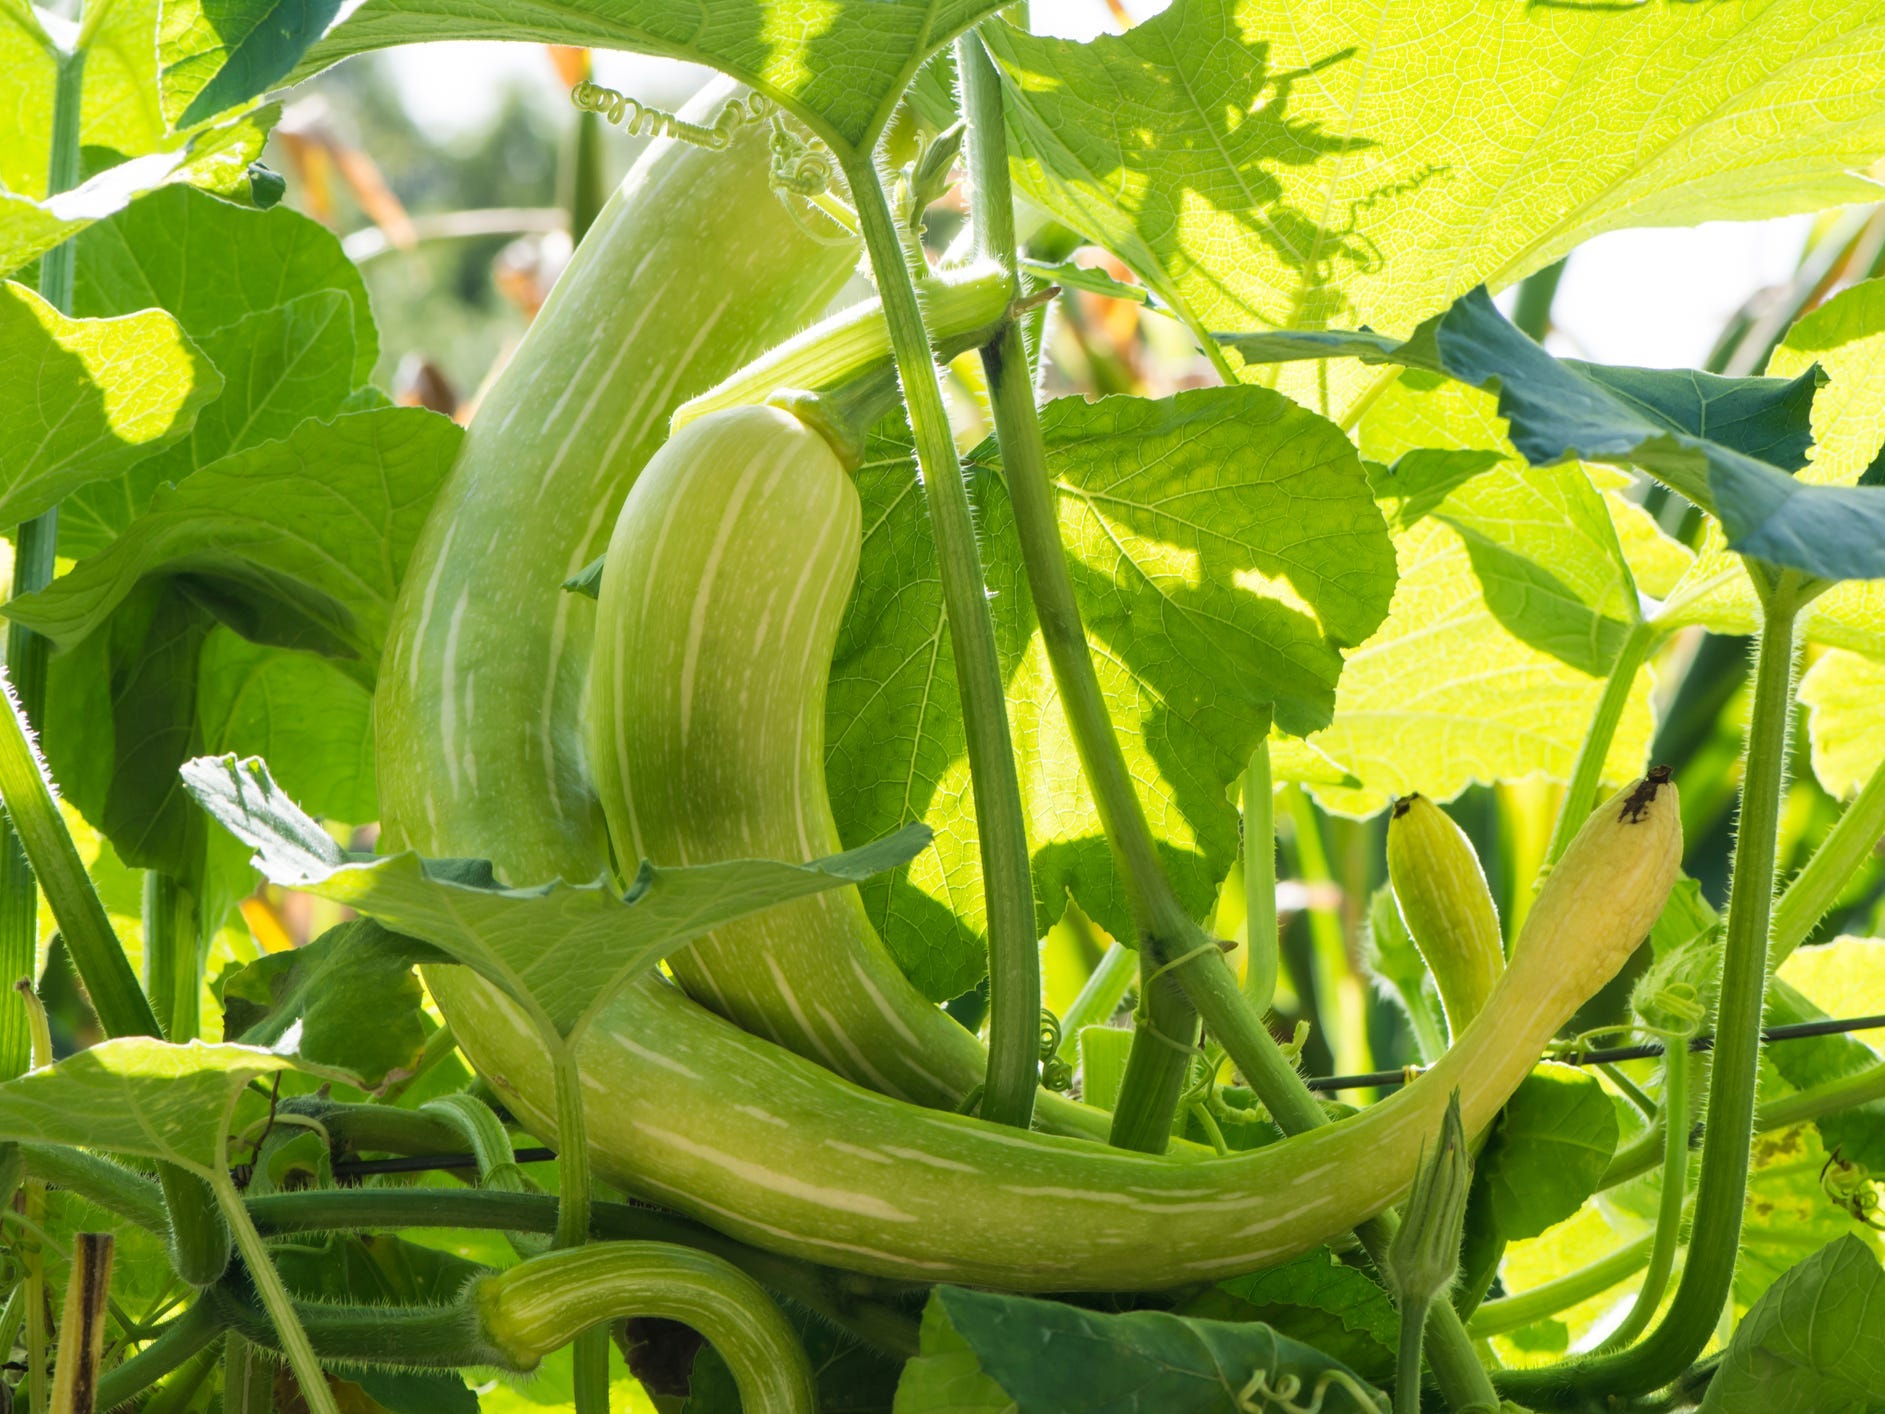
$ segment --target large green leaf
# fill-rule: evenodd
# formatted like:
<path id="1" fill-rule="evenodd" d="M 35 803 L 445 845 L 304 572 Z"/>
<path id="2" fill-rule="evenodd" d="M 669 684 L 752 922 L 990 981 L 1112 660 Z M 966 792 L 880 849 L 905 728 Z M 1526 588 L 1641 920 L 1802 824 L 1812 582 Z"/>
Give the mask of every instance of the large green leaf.
<path id="1" fill-rule="evenodd" d="M 1393 554 L 1352 445 L 1333 426 L 1266 390 L 1224 387 L 1165 399 L 1056 400 L 1042 413 L 1061 529 L 1104 693 L 1170 874 L 1186 903 L 1202 915 L 1238 847 L 1237 817 L 1225 794 L 1272 718 L 1300 733 L 1328 721 L 1344 645 L 1359 641 L 1379 622 L 1393 586 Z M 960 716 L 928 524 L 907 444 L 883 437 L 859 476 L 866 532 L 858 586 L 835 656 L 827 708 L 827 773 L 843 839 L 863 841 L 914 817 L 936 829 L 939 847 L 902 874 L 865 886 L 866 903 L 890 947 L 921 989 L 941 999 L 972 985 L 985 963 L 979 860 Z M 970 470 L 1017 747 L 1044 932 L 1071 890 L 1088 914 L 1117 934 L 1130 929 L 1130 912 L 1067 726 L 1031 607 L 996 449 L 989 443 L 970 455 Z"/>
<path id="2" fill-rule="evenodd" d="M 1613 1102 L 1594 1077 L 1571 1067 L 1548 1064 L 1534 1070 L 1508 1100 L 1477 1163 L 1477 1178 L 1486 1185 L 1491 1217 L 1502 1235 L 1509 1238 L 1533 1238 L 1575 1213 L 1595 1190 L 1617 1147 L 1620 1131 Z"/>
<path id="3" fill-rule="evenodd" d="M 0 524 L 10 526 L 40 513 L 88 482 L 116 476 L 133 462 L 187 434 L 205 404 L 215 399 L 224 384 L 214 365 L 171 317 L 155 309 L 110 319 L 67 319 L 28 287 L 9 281 L 0 286 L 0 417 L 8 433 L 0 452 Z"/>
<path id="4" fill-rule="evenodd" d="M 1799 473 L 1800 482 L 1827 487 L 1876 486 L 1885 470 L 1885 280 L 1873 279 L 1844 290 L 1795 324 L 1770 360 L 1769 373 L 1791 377 L 1817 365 L 1829 380 L 1814 398 L 1811 413 L 1813 444 L 1808 463 Z M 1758 627 L 1758 601 L 1744 565 L 1728 552 L 1718 528 L 1709 525 L 1694 563 L 1671 592 L 1659 619 L 1673 627 L 1697 623 L 1720 632 L 1753 633 Z M 1875 579 L 1838 583 L 1808 606 L 1800 622 L 1803 635 L 1813 640 L 1885 658 L 1885 580 Z"/>
<path id="5" fill-rule="evenodd" d="M 167 119 L 182 126 L 198 122 L 258 96 L 285 77 L 340 10 L 340 0 L 175 0 L 162 3 L 158 50 L 162 66 L 158 82 Z"/>
<path id="6" fill-rule="evenodd" d="M 416 1064 L 426 1036 L 421 1010 L 424 995 L 412 971 L 413 962 L 440 959 L 431 947 L 392 935 L 371 919 L 354 919 L 333 928 L 302 947 L 264 955 L 223 979 L 224 1035 L 244 1044 L 275 1048 L 293 1031 L 293 1053 L 318 1064 L 345 1065 L 371 1089 Z"/>
<path id="7" fill-rule="evenodd" d="M 272 108 L 242 113 L 165 140 L 165 147 L 100 171 L 77 187 L 54 196 L 31 196 L 12 191 L 0 191 L 0 273 L 12 273 L 93 223 L 127 207 L 139 197 L 169 185 L 187 185 L 234 197 L 246 197 L 251 187 L 250 167 L 259 157 L 278 111 Z"/>
<path id="8" fill-rule="evenodd" d="M 1342 1264 L 1328 1248 L 1322 1248 L 1262 1271 L 1220 1282 L 1176 1308 L 1179 1315 L 1246 1322 L 1261 1321 L 1281 1335 L 1323 1352 L 1371 1379 L 1392 1373 L 1399 1320 L 1389 1294 L 1359 1268 Z"/>
<path id="9" fill-rule="evenodd" d="M 146 1038 L 109 1039 L 54 1065 L 0 1085 L 0 1139 L 91 1148 L 169 1162 L 208 1177 L 221 1156 L 223 1130 L 237 1099 L 252 1078 L 284 1070 L 303 1070 L 352 1084 L 348 1071 L 320 1068 L 257 1048 L 237 1045 L 173 1045 Z"/>
<path id="10" fill-rule="evenodd" d="M 1278 777 L 1311 783 L 1324 806 L 1355 814 L 1371 814 L 1394 796 L 1414 791 L 1449 799 L 1470 784 L 1535 775 L 1567 780 L 1600 696 L 1619 636 L 1636 620 L 1638 596 L 1631 567 L 1614 529 L 1615 498 L 1596 491 L 1587 470 L 1575 465 L 1532 469 L 1515 453 L 1491 396 L 1417 372 L 1386 390 L 1362 424 L 1362 452 L 1381 463 L 1374 482 L 1393 529 L 1400 573 L 1388 619 L 1348 660 L 1338 689 L 1334 721 L 1307 743 L 1272 743 Z M 1649 741 L 1648 678 L 1643 672 L 1634 686 L 1603 774 L 1613 781 L 1638 772 Z M 1348 784 L 1327 779 L 1330 761 L 1349 773 Z"/>
<path id="11" fill-rule="evenodd" d="M 1885 148 L 1885 110 L 1876 102 L 1885 14 L 1866 0 L 1740 0 L 1710 5 L 1486 4 L 1465 0 L 1388 7 L 1370 0 L 1184 0 L 1128 32 L 1081 44 L 992 25 L 984 30 L 1006 79 L 1011 149 L 1021 190 L 1051 214 L 1114 251 L 1197 330 L 1361 324 L 1403 333 L 1479 283 L 1501 288 L 1604 230 L 1769 216 L 1875 199 L 1876 190 L 1859 175 Z"/>
<path id="12" fill-rule="evenodd" d="M 1702 1405 L 1704 1414 L 1760 1409 L 1765 1414 L 1822 1414 L 1837 1410 L 1858 1412 L 1879 1409 L 1885 1378 L 1885 1276 L 1876 1255 L 1855 1237 L 1846 1236 L 1814 1253 L 1775 1282 L 1738 1327 Z"/>
<path id="13" fill-rule="evenodd" d="M 1885 940 L 1843 936 L 1824 944 L 1795 950 L 1785 960 L 1770 985 L 1768 1012 L 1770 1026 L 1885 1013 Z M 1787 1084 L 1802 1089 L 1875 1068 L 1885 1059 L 1863 1033 L 1794 1040 L 1769 1049 L 1768 1058 Z M 1885 1099 L 1822 1116 L 1816 1123 L 1824 1148 L 1876 1173 L 1885 1173 Z"/>
<path id="14" fill-rule="evenodd" d="M 438 486 L 449 469 L 463 431 L 447 419 L 417 408 L 381 408 L 302 423 L 289 437 L 229 456 L 158 492 L 149 511 L 111 545 L 38 593 L 6 606 L 6 613 L 64 646 L 85 639 L 147 577 L 180 578 L 191 594 L 249 639 L 307 647 L 346 658 L 360 681 L 371 683 L 399 579 Z"/>
<path id="15" fill-rule="evenodd" d="M 1497 394 L 1514 445 L 1536 467 L 1574 458 L 1636 465 L 1715 515 L 1735 553 L 1832 581 L 1885 577 L 1885 487 L 1811 483 L 1791 475 L 1806 461 L 1806 413 L 1821 375 L 1811 366 L 1791 380 L 1741 380 L 1693 372 L 1608 367 L 1556 359 L 1506 321 L 1482 288 L 1471 292 L 1400 343 L 1365 332 L 1234 335 L 1229 340 L 1254 361 L 1280 362 L 1334 352 L 1436 372 Z"/>
<path id="16" fill-rule="evenodd" d="M 1153 1310 L 1109 1315 L 1042 1300 L 938 1286 L 925 1310 L 919 1356 L 905 1367 L 895 1406 L 897 1414 L 929 1414 L 941 1410 L 1015 1411 L 1019 1414 L 1090 1414 L 1136 1408 L 1202 1414 L 1243 1414 L 1282 1397 L 1299 1398 L 1328 1414 L 1379 1414 L 1380 1396 L 1343 1365 L 1262 1325 L 1188 1319 Z"/>
<path id="17" fill-rule="evenodd" d="M 564 4 L 527 0 L 496 10 L 472 0 L 366 0 L 309 52 L 293 76 L 300 79 L 353 54 L 414 42 L 455 39 L 520 40 L 629 50 L 710 65 L 793 110 L 839 151 L 866 152 L 874 145 L 902 93 L 924 61 L 958 34 L 999 7 L 1000 0 L 717 0 L 709 6 L 674 0 L 587 0 Z"/>
<path id="18" fill-rule="evenodd" d="M 574 885 L 557 881 L 522 890 L 499 886 L 488 863 L 476 860 L 427 861 L 410 852 L 382 858 L 345 855 L 327 833 L 278 789 L 261 761 L 225 757 L 194 760 L 183 769 L 186 787 L 215 819 L 257 851 L 255 863 L 270 880 L 345 904 L 478 970 L 565 1038 L 580 1030 L 621 984 L 714 927 L 778 903 L 845 886 L 905 862 L 929 843 L 929 830 L 915 825 L 860 849 L 804 864 L 745 859 L 683 868 L 659 868 L 644 862 L 625 896 L 606 881 Z"/>

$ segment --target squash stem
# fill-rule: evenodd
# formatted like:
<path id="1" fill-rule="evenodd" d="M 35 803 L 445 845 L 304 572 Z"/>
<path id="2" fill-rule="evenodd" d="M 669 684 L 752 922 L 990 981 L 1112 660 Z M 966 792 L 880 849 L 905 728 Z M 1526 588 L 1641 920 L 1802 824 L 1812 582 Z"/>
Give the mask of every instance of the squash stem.
<path id="1" fill-rule="evenodd" d="M 1680 1236 L 1687 1194 L 1688 1166 L 1688 1122 L 1692 1057 L 1685 1037 L 1672 1040 L 1664 1055 L 1664 1149 L 1661 1196 L 1651 1250 L 1645 1274 L 1628 1316 L 1601 1348 L 1616 1351 L 1627 1347 L 1646 1329 L 1659 1308 L 1680 1246 Z"/>
<path id="2" fill-rule="evenodd" d="M 1775 968 L 1806 939 L 1838 899 L 1841 892 L 1885 832 L 1885 760 L 1881 762 L 1794 880 L 1789 884 L 1774 909 L 1771 966 Z"/>
<path id="3" fill-rule="evenodd" d="M 1469 1320 L 1468 1330 L 1476 1340 L 1515 1330 L 1552 1316 L 1613 1288 L 1646 1265 L 1655 1240 L 1653 1234 L 1628 1244 L 1598 1260 L 1538 1286 L 1516 1294 L 1483 1303 Z"/>
<path id="4" fill-rule="evenodd" d="M 184 1313 L 165 1327 L 162 1334 L 135 1355 L 101 1374 L 96 1407 L 101 1410 L 118 1408 L 203 1353 L 222 1337 L 226 1328 L 216 1311 L 214 1301 L 206 1296 L 195 1301 Z"/>
<path id="5" fill-rule="evenodd" d="M 1639 670 L 1661 634 L 1655 625 L 1639 619 L 1630 629 L 1613 662 L 1596 709 L 1581 746 L 1546 851 L 1546 870 L 1556 864 L 1594 809 L 1604 766 Z"/>
<path id="6" fill-rule="evenodd" d="M 1740 1237 L 1755 1120 L 1761 1021 L 1766 986 L 1777 844 L 1793 698 L 1797 615 L 1809 595 L 1794 572 L 1780 571 L 1765 585 L 1736 849 L 1725 932 L 1713 1067 L 1688 1259 L 1665 1317 L 1645 1339 L 1630 1349 L 1544 1370 L 1506 1372 L 1499 1380 L 1501 1392 L 1523 1403 L 1556 1403 L 1566 1396 L 1637 1395 L 1662 1387 L 1682 1373 L 1715 1332 L 1731 1286 Z M 1752 565 L 1758 585 L 1765 574 Z"/>
<path id="7" fill-rule="evenodd" d="M 12 1079 L 27 1069 L 29 1049 L 24 1013 L 7 988 L 19 975 L 37 976 L 37 905 L 35 871 L 12 822 L 9 816 L 0 818 L 0 1079 Z M 58 194 L 77 184 L 80 167 L 80 129 L 84 51 L 58 54 L 54 94 L 47 194 Z M 44 716 L 49 640 L 21 624 L 7 625 L 4 660 L 26 722 L 39 723 Z M 57 533 L 57 506 L 18 526 L 10 598 L 16 599 L 46 586 L 54 576 Z M 73 299 L 75 242 L 69 239 L 41 257 L 38 292 L 58 311 L 69 315 Z"/>
<path id="8" fill-rule="evenodd" d="M 1279 969 L 1279 941 L 1276 902 L 1276 852 L 1274 792 L 1268 735 L 1264 736 L 1252 754 L 1243 778 L 1243 872 L 1246 907 L 1246 951 L 1244 993 L 1254 1011 L 1264 1014 L 1272 1007 Z"/>
<path id="9" fill-rule="evenodd" d="M 845 158 L 845 170 L 879 290 L 915 442 L 936 550 L 963 713 L 985 891 L 990 973 L 989 1048 L 981 1114 L 989 1120 L 1024 1128 L 1031 1122 L 1038 1080 L 1040 971 L 1031 866 L 1005 695 L 987 593 L 963 471 L 952 438 L 920 307 L 878 171 L 870 153 Z"/>

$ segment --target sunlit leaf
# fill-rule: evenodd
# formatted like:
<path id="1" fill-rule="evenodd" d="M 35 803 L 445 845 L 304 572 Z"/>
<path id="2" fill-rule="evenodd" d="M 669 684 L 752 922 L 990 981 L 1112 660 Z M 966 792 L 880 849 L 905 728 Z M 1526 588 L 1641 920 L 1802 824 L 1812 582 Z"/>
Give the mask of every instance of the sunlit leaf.
<path id="1" fill-rule="evenodd" d="M 1702 1404 L 1703 1414 L 1723 1414 L 1754 1408 L 1777 1414 L 1811 1414 L 1836 1409 L 1860 1410 L 1874 1407 L 1879 1390 L 1885 1389 L 1885 1326 L 1878 1321 L 1878 1310 L 1885 1305 L 1885 1274 L 1876 1255 L 1855 1238 L 1845 1237 L 1813 1254 L 1778 1280 L 1738 1327 Z"/>
<path id="2" fill-rule="evenodd" d="M 1393 554 L 1352 445 L 1333 426 L 1266 390 L 1227 387 L 1165 399 L 1056 400 L 1042 414 L 1061 528 L 1101 687 L 1179 897 L 1202 916 L 1238 847 L 1238 819 L 1226 793 L 1271 720 L 1300 733 L 1327 722 L 1345 646 L 1361 640 L 1379 622 L 1393 584 Z M 936 829 L 938 848 L 899 875 L 865 886 L 866 905 L 894 953 L 919 986 L 939 1000 L 971 986 L 985 964 L 979 860 L 960 714 L 926 514 L 906 444 L 882 438 L 859 476 L 866 530 L 858 586 L 835 656 L 827 708 L 827 769 L 842 837 L 866 840 L 914 816 Z M 1116 936 L 1130 932 L 1131 916 L 1080 765 L 1033 614 L 996 448 L 986 443 L 969 460 L 1022 779 L 1043 932 L 1055 920 L 1069 890 L 1088 914 Z"/>
<path id="3" fill-rule="evenodd" d="M 898 99 L 924 60 L 966 28 L 997 8 L 1000 0 L 717 0 L 710 8 L 668 0 L 594 0 L 558 5 L 529 0 L 495 11 L 472 0 L 365 0 L 308 53 L 292 77 L 300 80 L 350 55 L 413 42 L 459 39 L 516 40 L 627 50 L 711 65 L 796 112 L 834 146 L 862 152 L 874 144 Z"/>
<path id="4" fill-rule="evenodd" d="M 1116 253 L 1196 330 L 1351 324 L 1404 333 L 1478 283 L 1502 288 L 1604 230 L 1769 216 L 1876 199 L 1859 174 L 1885 147 L 1885 117 L 1875 99 L 1885 20 L 1872 5 L 1843 0 L 1687 5 L 1485 5 L 1463 0 L 1395 8 L 1353 0 L 1185 0 L 1123 34 L 1077 43 L 992 24 L 985 32 L 1005 77 L 1015 176 L 1034 203 Z"/>
<path id="5" fill-rule="evenodd" d="M 1824 789 L 1837 798 L 1846 799 L 1862 787 L 1885 761 L 1885 663 L 1836 648 L 1823 654 L 1808 670 L 1799 683 L 1800 700 L 1809 708 L 1808 720 L 1814 774 Z"/>
<path id="6" fill-rule="evenodd" d="M 1504 1108 L 1475 1166 L 1486 1184 L 1494 1220 L 1506 1238 L 1534 1238 L 1575 1213 L 1595 1189 L 1615 1151 L 1620 1131 L 1613 1103 L 1594 1076 L 1570 1067 L 1547 1063 L 1531 1073 Z"/>
<path id="7" fill-rule="evenodd" d="M 0 450 L 0 523 L 9 526 L 42 512 L 87 482 L 115 476 L 131 463 L 187 434 L 203 407 L 219 394 L 223 382 L 216 369 L 173 319 L 156 309 L 112 319 L 69 319 L 24 285 L 6 281 L 0 288 L 0 415 L 8 434 Z"/>
<path id="8" fill-rule="evenodd" d="M 179 127 L 201 121 L 258 96 L 284 78 L 340 11 L 340 0 L 167 0 L 162 5 L 157 51 L 162 65 L 158 80 L 166 118 Z"/>
<path id="9" fill-rule="evenodd" d="M 410 852 L 381 858 L 345 855 L 328 834 L 276 787 L 262 762 L 225 757 L 196 759 L 184 768 L 185 785 L 213 818 L 256 850 L 255 865 L 274 882 L 341 902 L 478 970 L 566 1037 L 580 1028 L 623 982 L 718 925 L 781 902 L 848 885 L 906 861 L 928 843 L 929 832 L 921 826 L 831 858 L 802 864 L 747 859 L 675 869 L 643 864 L 625 896 L 606 881 L 575 885 L 558 881 L 519 890 L 498 885 L 487 862 L 475 860 L 424 860 Z"/>

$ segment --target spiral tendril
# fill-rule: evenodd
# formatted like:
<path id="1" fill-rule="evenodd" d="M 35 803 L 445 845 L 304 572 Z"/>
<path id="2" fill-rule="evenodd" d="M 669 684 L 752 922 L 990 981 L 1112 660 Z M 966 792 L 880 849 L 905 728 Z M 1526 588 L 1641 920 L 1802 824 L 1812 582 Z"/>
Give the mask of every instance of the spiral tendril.
<path id="1" fill-rule="evenodd" d="M 635 136 L 663 137 L 716 151 L 727 148 L 740 128 L 759 124 L 772 115 L 772 103 L 761 95 L 751 94 L 734 98 L 721 108 L 710 124 L 694 123 L 669 112 L 652 107 L 618 91 L 585 80 L 572 87 L 571 100 L 579 110 L 596 113 Z"/>

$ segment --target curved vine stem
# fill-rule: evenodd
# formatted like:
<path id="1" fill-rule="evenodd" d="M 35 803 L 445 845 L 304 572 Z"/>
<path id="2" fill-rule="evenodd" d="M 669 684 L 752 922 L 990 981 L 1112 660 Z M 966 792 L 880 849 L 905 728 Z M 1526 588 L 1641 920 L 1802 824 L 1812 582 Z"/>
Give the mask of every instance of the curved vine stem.
<path id="1" fill-rule="evenodd" d="M 986 1119 L 1026 1128 L 1031 1121 L 1037 1085 L 1040 973 L 1031 869 L 1013 745 L 986 587 L 962 468 L 953 443 L 920 306 L 879 173 L 869 153 L 848 157 L 844 165 L 884 311 L 916 447 L 936 550 L 964 719 L 984 882 L 990 967 L 989 1053 L 981 1113 Z"/>
<path id="2" fill-rule="evenodd" d="M 1793 950 L 1806 940 L 1885 832 L 1885 760 L 1881 762 L 1797 876 L 1789 884 L 1774 909 L 1771 966 L 1776 968 Z"/>
<path id="3" fill-rule="evenodd" d="M 1241 1070 L 1285 1132 L 1296 1133 L 1331 1122 L 1242 993 L 1216 945 L 1184 910 L 1166 876 L 1098 683 L 1062 547 L 1021 333 L 1012 323 L 984 355 L 993 411 L 1029 585 L 1059 693 L 1114 856 L 1118 863 L 1137 928 L 1155 1026 L 1164 993 L 1179 993 L 1187 1018 L 1194 1007 L 1233 1063 Z M 1013 269 L 1012 214 L 999 79 L 973 31 L 958 41 L 957 58 L 968 122 L 973 208 L 984 253 Z M 1457 1407 L 1498 1401 L 1452 1304 L 1438 1301 L 1427 1321 L 1428 1358 L 1448 1398 Z M 1146 1055 L 1157 1066 L 1158 1095 L 1170 1084 L 1162 1127 L 1166 1135 L 1191 1057 L 1167 1021 L 1162 1039 L 1140 1043 L 1150 1027 L 1135 1034 L 1132 1061 Z M 1374 1260 L 1382 1263 L 1397 1223 L 1385 1213 L 1356 1229 Z M 1146 1106 L 1147 1129 L 1158 1109 Z M 1162 1147 L 1165 1135 L 1145 1135 Z"/>
<path id="4" fill-rule="evenodd" d="M 1604 766 L 1639 670 L 1661 634 L 1652 623 L 1639 619 L 1630 629 L 1611 666 L 1606 683 L 1580 748 L 1546 851 L 1546 870 L 1555 865 L 1594 809 Z"/>
<path id="5" fill-rule="evenodd" d="M 1688 1121 L 1693 1060 L 1686 1037 L 1673 1038 L 1664 1055 L 1663 1141 L 1662 1189 L 1653 1240 L 1644 1277 L 1628 1316 L 1601 1348 L 1616 1351 L 1628 1347 L 1646 1329 L 1659 1308 L 1679 1249 L 1688 1182 Z"/>
<path id="6" fill-rule="evenodd" d="M 1793 698 L 1796 617 L 1812 593 L 1792 571 L 1766 572 L 1750 565 L 1762 590 L 1763 620 L 1758 649 L 1737 842 L 1725 932 L 1714 1058 L 1689 1255 L 1668 1310 L 1651 1334 L 1630 1349 L 1544 1370 L 1504 1373 L 1500 1391 L 1526 1404 L 1602 1394 L 1641 1395 L 1679 1377 L 1714 1333 L 1731 1286 L 1743 1216 L 1753 1132 L 1778 835 Z"/>
<path id="7" fill-rule="evenodd" d="M 814 1414 L 815 1394 L 811 1366 L 794 1330 L 764 1289 L 729 1263 L 705 1253 L 664 1243 L 621 1241 L 537 1256 L 479 1284 L 474 1295 L 483 1337 L 512 1355 L 520 1368 L 589 1330 L 606 1330 L 607 1322 L 627 1315 L 658 1316 L 686 1323 L 709 1340 L 733 1372 L 747 1414 Z"/>

